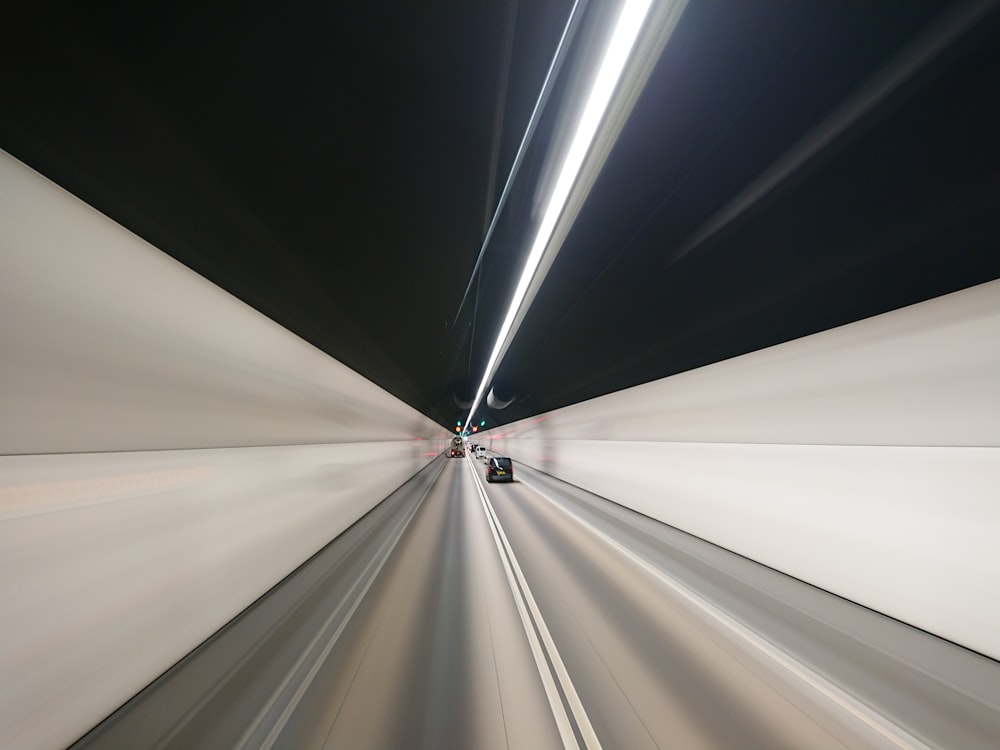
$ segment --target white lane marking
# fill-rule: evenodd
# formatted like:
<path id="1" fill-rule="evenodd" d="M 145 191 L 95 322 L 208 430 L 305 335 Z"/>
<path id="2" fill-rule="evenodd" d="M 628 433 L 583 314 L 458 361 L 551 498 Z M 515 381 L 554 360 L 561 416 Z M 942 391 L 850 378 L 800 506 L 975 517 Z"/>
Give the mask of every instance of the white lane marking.
<path id="1" fill-rule="evenodd" d="M 517 582 L 507 557 L 492 514 L 484 497 L 484 493 L 472 468 L 474 482 L 492 534 L 519 615 L 540 677 L 565 750 L 578 750 L 579 746 L 574 735 L 570 720 L 546 661 L 545 656 L 518 588 Z"/>
<path id="2" fill-rule="evenodd" d="M 547 494 L 532 483 L 525 482 L 522 475 L 520 482 L 531 489 L 581 526 L 600 539 L 694 606 L 803 682 L 897 747 L 907 750 L 932 750 L 931 747 L 846 692 L 795 658 L 785 652 L 662 570 L 638 555 L 590 522 L 572 512 L 561 502 Z"/>
<path id="3" fill-rule="evenodd" d="M 399 540 L 436 481 L 436 477 L 427 487 L 421 498 L 397 525 L 380 547 L 377 554 L 367 565 L 339 606 L 330 614 L 309 644 L 272 694 L 269 700 L 235 745 L 243 749 L 254 735 L 261 723 L 286 691 L 295 676 L 327 630 L 340 614 L 346 602 L 352 602 L 335 631 L 330 635 L 319 655 L 314 658 L 312 665 L 288 701 L 271 730 L 258 747 L 267 750 L 273 746 L 331 651 L 381 571 Z"/>
<path id="4" fill-rule="evenodd" d="M 496 545 L 544 687 L 565 748 L 578 750 L 579 746 L 567 713 L 548 665 L 550 661 L 561 688 L 587 750 L 601 750 L 600 743 L 539 610 L 518 562 L 472 463 L 470 469 Z"/>

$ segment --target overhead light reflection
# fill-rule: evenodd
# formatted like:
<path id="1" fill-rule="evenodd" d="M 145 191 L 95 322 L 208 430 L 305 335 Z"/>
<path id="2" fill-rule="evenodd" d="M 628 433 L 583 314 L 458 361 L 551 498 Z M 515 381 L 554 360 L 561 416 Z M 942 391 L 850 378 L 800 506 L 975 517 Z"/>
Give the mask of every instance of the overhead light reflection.
<path id="1" fill-rule="evenodd" d="M 548 203 L 524 268 L 505 317 L 468 416 L 467 421 L 472 419 L 495 372 L 505 343 L 554 231 L 557 221 L 565 206 L 574 183 L 579 175 L 585 159 L 644 22 L 652 0 L 626 0 L 617 21 L 608 46 Z"/>

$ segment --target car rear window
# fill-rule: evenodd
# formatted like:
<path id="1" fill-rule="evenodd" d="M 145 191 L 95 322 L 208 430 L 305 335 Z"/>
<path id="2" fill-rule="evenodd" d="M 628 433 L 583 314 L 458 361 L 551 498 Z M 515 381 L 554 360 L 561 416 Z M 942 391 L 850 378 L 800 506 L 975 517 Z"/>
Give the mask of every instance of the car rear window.
<path id="1" fill-rule="evenodd" d="M 492 457 L 491 462 L 494 467 L 503 470 L 510 470 L 511 466 L 511 459 L 504 457 L 498 457 L 493 459 Z"/>

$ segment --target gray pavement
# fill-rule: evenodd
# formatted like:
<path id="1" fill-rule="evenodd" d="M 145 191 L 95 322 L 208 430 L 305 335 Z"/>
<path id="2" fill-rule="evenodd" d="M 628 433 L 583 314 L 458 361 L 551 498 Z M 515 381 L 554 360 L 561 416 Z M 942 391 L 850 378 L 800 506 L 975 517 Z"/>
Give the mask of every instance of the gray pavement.
<path id="1" fill-rule="evenodd" d="M 1000 747 L 1000 664 L 855 605 L 520 465 L 515 483 L 485 485 L 481 461 L 440 459 L 408 483 L 251 608 L 79 742 L 78 748 L 608 748 L 725 748 Z"/>

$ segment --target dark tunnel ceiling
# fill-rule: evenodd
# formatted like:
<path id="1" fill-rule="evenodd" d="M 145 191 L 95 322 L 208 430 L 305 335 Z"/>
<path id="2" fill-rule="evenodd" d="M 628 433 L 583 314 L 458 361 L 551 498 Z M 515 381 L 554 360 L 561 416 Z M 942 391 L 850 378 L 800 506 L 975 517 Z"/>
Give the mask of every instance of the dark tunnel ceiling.
<path id="1" fill-rule="evenodd" d="M 526 249 L 525 223 L 552 128 L 543 123 L 484 261 L 477 297 L 452 324 L 485 230 L 571 6 L 570 2 L 335 3 L 300 0 L 286 3 L 144 4 L 34 3 L 8 15 L 0 85 L 0 146 L 126 227 L 444 425 L 454 423 L 478 382 Z M 792 176 L 725 228 L 678 259 L 686 241 L 718 210 L 922 34 L 930 35 L 957 3 L 705 2 L 691 0 L 497 377 L 498 394 L 515 400 L 503 412 L 481 414 L 494 425 L 710 363 L 1000 277 L 1000 16 L 996 9 Z"/>

